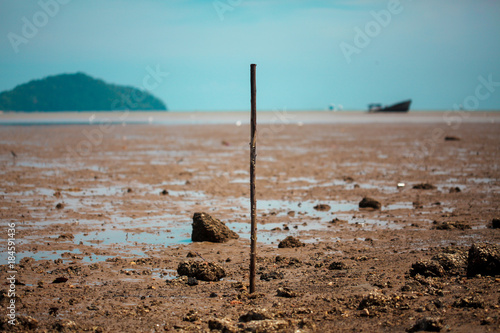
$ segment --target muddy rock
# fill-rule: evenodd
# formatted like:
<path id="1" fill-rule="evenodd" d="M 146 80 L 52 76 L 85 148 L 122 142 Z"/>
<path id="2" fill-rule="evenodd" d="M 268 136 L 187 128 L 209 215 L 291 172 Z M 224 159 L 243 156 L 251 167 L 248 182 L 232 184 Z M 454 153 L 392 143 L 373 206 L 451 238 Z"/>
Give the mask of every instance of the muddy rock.
<path id="1" fill-rule="evenodd" d="M 363 297 L 358 306 L 358 310 L 371 309 L 371 308 L 384 306 L 389 302 L 389 298 L 386 296 L 382 294 L 378 293 L 370 293 L 370 294 L 364 297 Z"/>
<path id="2" fill-rule="evenodd" d="M 485 306 L 484 302 L 481 298 L 477 296 L 472 296 L 474 297 L 467 297 L 461 298 L 457 300 L 453 303 L 453 307 L 462 308 L 485 308 Z"/>
<path id="3" fill-rule="evenodd" d="M 380 202 L 372 198 L 368 197 L 364 197 L 359 203 L 359 207 L 362 208 L 370 208 L 378 210 L 381 209 L 382 206 Z"/>
<path id="4" fill-rule="evenodd" d="M 416 322 L 413 327 L 409 329 L 409 332 L 417 332 L 421 331 L 436 332 L 440 332 L 443 328 L 444 327 L 442 319 L 438 318 L 428 317 L 424 318 L 422 318 L 416 321 Z"/>
<path id="5" fill-rule="evenodd" d="M 492 244 L 483 243 L 479 244 L 474 244 L 469 250 L 468 262 L 467 271 L 467 276 L 472 277 L 478 274 L 495 276 L 500 274 L 500 246 Z"/>
<path id="6" fill-rule="evenodd" d="M 258 321 L 270 319 L 273 319 L 273 316 L 265 309 L 255 309 L 257 310 L 252 310 L 245 314 L 241 316 L 240 315 L 239 321 L 242 322 Z"/>
<path id="7" fill-rule="evenodd" d="M 284 332 L 290 325 L 289 321 L 281 320 L 272 320 L 268 319 L 266 320 L 262 320 L 249 322 L 245 327 L 245 332 L 266 333 L 280 332 Z"/>
<path id="8" fill-rule="evenodd" d="M 195 278 L 202 281 L 218 281 L 226 276 L 224 269 L 217 264 L 208 262 L 194 261 L 189 261 L 185 262 L 181 262 L 178 266 L 177 271 L 180 276 L 186 276 Z"/>
<path id="9" fill-rule="evenodd" d="M 434 261 L 423 260 L 417 262 L 413 264 L 410 270 L 410 276 L 415 276 L 418 274 L 425 277 L 441 277 L 445 275 L 445 272 L 442 266 L 438 263 Z"/>
<path id="10" fill-rule="evenodd" d="M 271 271 L 269 272 L 265 272 L 260 275 L 260 280 L 266 281 L 270 281 L 276 279 L 283 279 L 284 277 L 284 273 L 279 271 Z"/>
<path id="11" fill-rule="evenodd" d="M 235 333 L 238 331 L 236 325 L 231 322 L 230 320 L 226 319 L 220 319 L 217 318 L 209 320 L 208 325 L 210 330 L 214 330 L 223 332 L 224 333 Z"/>
<path id="12" fill-rule="evenodd" d="M 332 208 L 329 205 L 325 204 L 319 204 L 313 207 L 315 210 L 322 211 L 328 211 Z"/>
<path id="13" fill-rule="evenodd" d="M 462 222 L 450 221 L 446 221 L 448 222 L 444 222 L 437 224 L 434 228 L 434 229 L 439 230 L 464 230 L 471 229 L 471 227 L 469 224 Z"/>
<path id="14" fill-rule="evenodd" d="M 459 275 L 464 271 L 467 266 L 467 253 L 464 251 L 460 251 L 456 251 L 451 253 L 441 253 L 434 256 L 432 260 L 440 264 L 447 273 L 451 275 Z"/>
<path id="15" fill-rule="evenodd" d="M 279 243 L 278 248 L 292 248 L 305 246 L 305 244 L 300 241 L 292 236 L 287 236 L 286 238 Z"/>
<path id="16" fill-rule="evenodd" d="M 329 266 L 329 269 L 332 270 L 344 270 L 348 269 L 348 265 L 342 262 L 334 261 L 336 262 L 332 262 Z"/>
<path id="17" fill-rule="evenodd" d="M 201 242 L 206 241 L 210 242 L 219 243 L 225 242 L 231 239 L 237 239 L 240 237 L 236 233 L 228 228 L 224 223 L 219 220 L 212 217 L 208 214 L 204 213 L 194 213 L 193 218 L 192 242 Z"/>
<path id="18" fill-rule="evenodd" d="M 429 183 L 421 183 L 413 186 L 413 189 L 428 190 L 433 190 L 437 187 Z"/>
<path id="19" fill-rule="evenodd" d="M 291 298 L 298 297 L 299 295 L 298 293 L 288 288 L 284 287 L 282 288 L 278 288 L 277 292 L 277 296 L 280 297 Z"/>

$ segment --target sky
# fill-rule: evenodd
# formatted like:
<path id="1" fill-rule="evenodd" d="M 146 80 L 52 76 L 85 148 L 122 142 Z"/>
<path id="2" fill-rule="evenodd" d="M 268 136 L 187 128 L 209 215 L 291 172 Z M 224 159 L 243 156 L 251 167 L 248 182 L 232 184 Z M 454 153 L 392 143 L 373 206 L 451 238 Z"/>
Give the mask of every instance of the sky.
<path id="1" fill-rule="evenodd" d="M 257 107 L 261 110 L 324 110 L 332 103 L 347 110 L 365 110 L 369 103 L 391 104 L 411 97 L 413 110 L 452 110 L 461 106 L 469 110 L 500 109 L 500 1 L 486 0 L 215 0 L 0 0 L 0 91 L 9 90 L 22 83 L 52 75 L 82 72 L 110 83 L 121 84 L 147 90 L 164 101 L 171 111 L 249 110 L 250 106 L 250 64 L 257 64 Z"/>

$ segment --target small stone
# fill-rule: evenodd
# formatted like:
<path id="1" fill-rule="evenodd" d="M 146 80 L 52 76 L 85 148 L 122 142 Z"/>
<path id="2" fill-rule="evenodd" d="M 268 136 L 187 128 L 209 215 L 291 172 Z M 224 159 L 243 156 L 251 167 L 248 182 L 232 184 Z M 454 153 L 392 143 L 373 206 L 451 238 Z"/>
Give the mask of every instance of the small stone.
<path id="1" fill-rule="evenodd" d="M 437 188 L 433 185 L 429 183 L 421 183 L 413 186 L 413 189 L 429 190 L 433 190 Z"/>
<path id="2" fill-rule="evenodd" d="M 359 203 L 359 207 L 362 208 L 371 208 L 377 210 L 381 209 L 382 206 L 380 202 L 372 198 L 368 197 L 364 197 Z"/>
<path id="3" fill-rule="evenodd" d="M 500 219 L 498 218 L 493 218 L 491 224 L 492 222 L 492 228 L 495 229 L 499 229 L 500 227 Z"/>
<path id="4" fill-rule="evenodd" d="M 163 195 L 167 195 L 170 193 L 165 189 L 161 191 L 160 194 Z"/>
<path id="5" fill-rule="evenodd" d="M 344 270 L 348 269 L 348 267 L 345 263 L 341 262 L 334 261 L 329 265 L 329 269 L 332 270 Z"/>
<path id="6" fill-rule="evenodd" d="M 65 207 L 63 203 L 57 203 L 56 208 L 57 209 L 63 209 Z"/>
<path id="7" fill-rule="evenodd" d="M 187 284 L 187 285 L 191 286 L 195 286 L 199 284 L 198 280 L 194 277 L 188 277 Z"/>
<path id="8" fill-rule="evenodd" d="M 329 205 L 325 204 L 319 204 L 313 207 L 315 210 L 322 211 L 328 211 L 332 208 Z"/>
<path id="9" fill-rule="evenodd" d="M 460 141 L 460 138 L 459 138 L 455 136 L 445 136 L 445 141 Z"/>

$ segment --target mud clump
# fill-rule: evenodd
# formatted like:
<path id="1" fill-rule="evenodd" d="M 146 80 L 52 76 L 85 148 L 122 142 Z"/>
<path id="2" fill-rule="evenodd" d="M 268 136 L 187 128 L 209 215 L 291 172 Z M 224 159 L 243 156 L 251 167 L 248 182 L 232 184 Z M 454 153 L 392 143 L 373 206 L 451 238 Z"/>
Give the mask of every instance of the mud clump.
<path id="1" fill-rule="evenodd" d="M 429 183 L 421 183 L 413 186 L 413 189 L 428 190 L 433 190 L 437 187 Z"/>
<path id="2" fill-rule="evenodd" d="M 372 198 L 368 197 L 364 197 L 359 203 L 359 208 L 371 208 L 376 210 L 380 210 L 382 206 L 380 202 Z"/>
<path id="3" fill-rule="evenodd" d="M 278 248 L 291 248 L 302 247 L 306 245 L 300 241 L 292 236 L 289 236 L 287 237 L 279 243 Z"/>
<path id="4" fill-rule="evenodd" d="M 224 223 L 219 220 L 212 217 L 208 214 L 204 213 L 194 213 L 193 218 L 192 242 L 201 242 L 205 241 L 217 243 L 222 243 L 227 241 L 231 239 L 238 239 L 239 235 L 234 232 L 227 227 Z"/>
<path id="5" fill-rule="evenodd" d="M 319 204 L 313 207 L 313 208 L 318 211 L 328 211 L 332 208 L 329 205 L 325 204 Z"/>
<path id="6" fill-rule="evenodd" d="M 478 274 L 494 276 L 495 275 L 500 275 L 500 248 L 498 245 L 483 243 L 481 244 L 474 244 L 469 250 L 468 262 L 467 269 L 467 276 L 472 277 L 478 275 Z"/>
<path id="7" fill-rule="evenodd" d="M 181 262 L 178 266 L 177 271 L 180 276 L 188 276 L 188 278 L 195 278 L 202 281 L 218 281 L 226 276 L 224 269 L 218 265 L 213 263 L 197 261 L 188 261 L 186 262 Z"/>

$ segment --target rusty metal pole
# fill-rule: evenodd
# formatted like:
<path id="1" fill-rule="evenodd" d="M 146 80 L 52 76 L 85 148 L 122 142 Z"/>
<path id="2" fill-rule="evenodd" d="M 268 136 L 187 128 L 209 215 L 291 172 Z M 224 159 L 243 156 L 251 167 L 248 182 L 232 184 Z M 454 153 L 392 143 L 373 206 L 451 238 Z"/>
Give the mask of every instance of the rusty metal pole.
<path id="1" fill-rule="evenodd" d="M 250 68 L 251 70 L 251 131 L 250 154 L 250 194 L 251 216 L 251 237 L 250 260 L 250 293 L 255 293 L 255 282 L 256 260 L 256 246 L 257 238 L 256 215 L 256 206 L 255 183 L 256 148 L 256 78 L 255 76 L 256 64 L 251 64 Z"/>

